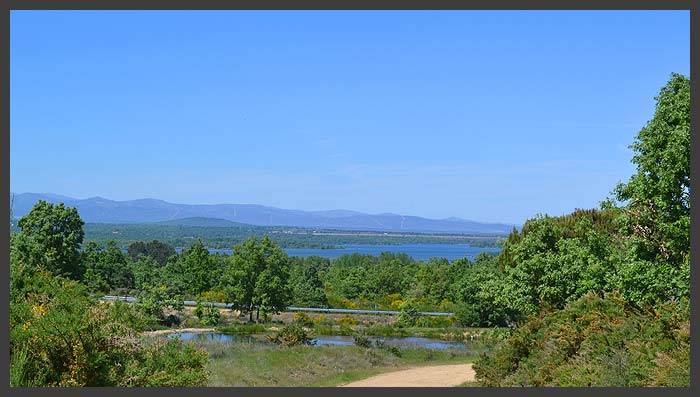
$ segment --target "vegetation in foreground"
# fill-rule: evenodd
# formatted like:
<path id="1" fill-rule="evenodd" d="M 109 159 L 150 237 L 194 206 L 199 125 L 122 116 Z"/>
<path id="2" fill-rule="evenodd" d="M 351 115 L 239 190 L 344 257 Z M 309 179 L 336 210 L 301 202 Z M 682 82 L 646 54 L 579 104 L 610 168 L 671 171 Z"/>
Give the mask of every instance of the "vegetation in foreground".
<path id="1" fill-rule="evenodd" d="M 77 282 L 53 275 L 44 269 L 30 267 L 21 262 L 13 264 L 11 275 L 10 324 L 10 349 L 11 353 L 10 386 L 190 386 L 205 385 L 207 377 L 205 366 L 207 359 L 206 352 L 194 348 L 177 340 L 148 343 L 138 336 L 137 331 L 128 321 L 130 308 L 123 305 L 101 305 L 89 296 L 85 287 Z"/>
<path id="2" fill-rule="evenodd" d="M 490 288 L 500 292 L 492 303 L 520 316 L 519 326 L 490 352 L 478 359 L 475 365 L 478 380 L 486 386 L 690 386 L 689 306 L 690 252 L 690 166 L 690 80 L 675 73 L 658 95 L 655 116 L 640 132 L 632 147 L 637 171 L 626 184 L 619 184 L 613 197 L 596 210 L 578 211 L 563 217 L 538 217 L 527 222 L 521 232 L 514 231 L 509 237 L 498 259 L 505 277 L 490 282 Z"/>
<path id="3" fill-rule="evenodd" d="M 618 294 L 609 294 L 603 297 L 593 294 L 589 294 L 573 302 L 564 309 L 548 313 L 543 313 L 519 326 L 508 339 L 491 352 L 479 360 L 475 367 L 483 386 L 607 386 L 611 385 L 632 387 L 647 386 L 685 386 L 689 385 L 690 347 L 689 311 L 686 303 L 673 302 L 659 305 L 646 313 L 633 307 Z"/>

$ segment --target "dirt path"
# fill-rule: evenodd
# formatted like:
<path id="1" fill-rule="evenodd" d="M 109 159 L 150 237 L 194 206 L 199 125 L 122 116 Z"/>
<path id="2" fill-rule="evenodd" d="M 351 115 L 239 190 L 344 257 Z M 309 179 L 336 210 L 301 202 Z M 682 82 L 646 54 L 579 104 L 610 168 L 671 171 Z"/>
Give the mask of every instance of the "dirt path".
<path id="1" fill-rule="evenodd" d="M 375 376 L 362 380 L 349 383 L 341 386 L 344 387 L 445 387 L 456 386 L 468 381 L 475 381 L 475 372 L 472 367 L 472 364 L 458 364 L 456 365 L 443 365 L 419 367 L 410 369 L 386 373 Z"/>

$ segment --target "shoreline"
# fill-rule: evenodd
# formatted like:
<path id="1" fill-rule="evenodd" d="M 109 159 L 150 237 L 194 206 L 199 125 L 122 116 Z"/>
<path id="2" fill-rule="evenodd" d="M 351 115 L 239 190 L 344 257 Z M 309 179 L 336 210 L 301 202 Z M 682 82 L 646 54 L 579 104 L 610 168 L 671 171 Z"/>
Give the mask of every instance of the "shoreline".
<path id="1" fill-rule="evenodd" d="M 146 336 L 153 336 L 166 335 L 176 333 L 188 332 L 189 333 L 198 333 L 213 332 L 217 331 L 213 328 L 180 328 L 178 329 L 169 329 L 149 331 L 146 331 L 140 334 Z"/>

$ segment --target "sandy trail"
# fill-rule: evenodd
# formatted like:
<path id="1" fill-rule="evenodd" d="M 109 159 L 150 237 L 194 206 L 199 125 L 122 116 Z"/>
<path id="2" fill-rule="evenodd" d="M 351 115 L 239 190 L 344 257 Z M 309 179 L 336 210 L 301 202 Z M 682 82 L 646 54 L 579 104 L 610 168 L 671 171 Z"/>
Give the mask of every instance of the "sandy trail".
<path id="1" fill-rule="evenodd" d="M 343 387 L 447 387 L 456 386 L 468 381 L 475 381 L 475 372 L 472 367 L 472 364 L 458 364 L 456 365 L 443 365 L 419 367 L 410 369 L 386 373 L 375 376 L 363 380 L 352 382 L 341 386 Z"/>

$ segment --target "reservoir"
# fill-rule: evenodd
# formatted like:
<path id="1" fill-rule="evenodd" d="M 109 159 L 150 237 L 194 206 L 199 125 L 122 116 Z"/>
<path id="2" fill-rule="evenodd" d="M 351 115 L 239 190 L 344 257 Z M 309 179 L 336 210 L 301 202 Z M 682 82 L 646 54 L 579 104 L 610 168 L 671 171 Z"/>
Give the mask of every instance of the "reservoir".
<path id="1" fill-rule="evenodd" d="M 500 247 L 482 247 L 472 246 L 468 244 L 412 244 L 390 245 L 350 244 L 346 244 L 336 248 L 327 249 L 317 248 L 285 248 L 284 251 L 290 256 L 306 257 L 311 256 L 318 256 L 326 258 L 333 259 L 343 255 L 356 254 L 379 256 L 382 252 L 399 253 L 403 253 L 411 257 L 416 260 L 425 261 L 431 258 L 444 258 L 451 261 L 462 258 L 467 258 L 471 260 L 480 253 L 484 252 L 493 253 L 499 253 Z M 210 249 L 210 252 L 229 254 L 233 253 L 231 249 Z"/>
<path id="2" fill-rule="evenodd" d="M 437 350 L 452 349 L 466 349 L 470 348 L 470 342 L 449 341 L 445 341 L 437 339 L 417 337 L 367 337 L 371 341 L 380 341 L 388 345 L 400 347 L 418 347 Z M 250 343 L 269 344 L 262 336 L 229 334 L 214 332 L 197 333 L 189 332 L 171 333 L 168 337 L 180 339 L 184 341 L 221 343 L 223 344 L 239 342 Z M 319 335 L 313 339 L 312 346 L 351 346 L 355 345 L 354 340 L 352 336 L 338 335 Z"/>

